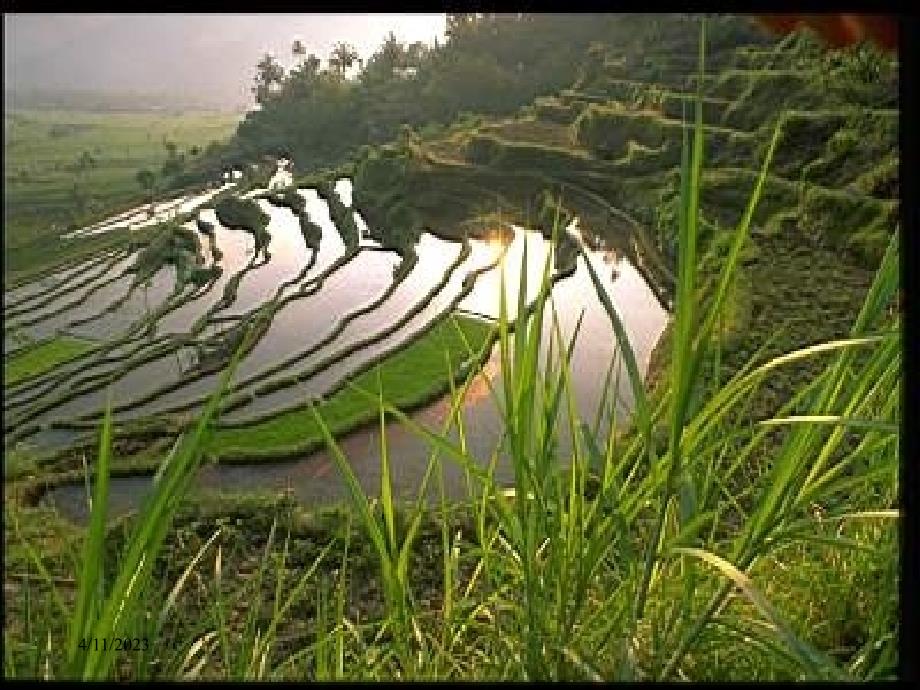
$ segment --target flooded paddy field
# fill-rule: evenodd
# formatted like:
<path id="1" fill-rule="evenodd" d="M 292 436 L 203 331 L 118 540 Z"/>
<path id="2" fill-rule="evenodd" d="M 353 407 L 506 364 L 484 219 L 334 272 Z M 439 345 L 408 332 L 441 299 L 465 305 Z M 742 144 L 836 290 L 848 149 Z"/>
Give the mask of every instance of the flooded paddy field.
<path id="1" fill-rule="evenodd" d="M 96 342 L 93 352 L 43 371 L 11 388 L 3 409 L 8 446 L 50 453 L 93 435 L 109 403 L 117 424 L 130 426 L 158 419 L 193 420 L 220 382 L 223 367 L 245 328 L 261 322 L 258 335 L 240 360 L 217 426 L 228 434 L 250 430 L 257 436 L 265 426 L 301 412 L 308 401 L 334 400 L 357 377 L 425 338 L 452 317 L 490 323 L 499 317 L 501 286 L 506 290 L 508 318 L 516 320 L 519 304 L 528 307 L 536 298 L 544 269 L 550 260 L 553 308 L 543 316 L 543 358 L 557 325 L 564 341 L 577 333 L 570 363 L 576 405 L 581 413 L 615 403 L 617 420 L 628 419 L 633 400 L 610 319 L 596 291 L 603 289 L 619 313 L 643 372 L 669 315 L 625 252 L 584 240 L 576 218 L 567 229 L 570 241 L 586 249 L 566 267 L 554 266 L 552 242 L 535 230 L 514 224 L 495 236 L 453 240 L 423 231 L 409 253 L 383 247 L 354 203 L 351 180 L 342 177 L 331 186 L 336 202 L 350 211 L 358 234 L 356 242 L 337 226 L 328 200 L 313 187 L 291 188 L 291 176 L 283 163 L 267 188 L 242 192 L 264 215 L 266 240 L 261 246 L 254 232 L 222 224 L 208 200 L 236 184 L 228 180 L 207 192 L 129 211 L 76 233 L 95 234 L 126 225 L 141 234 L 160 221 L 193 211 L 185 227 L 198 244 L 196 266 L 213 272 L 199 285 L 187 282 L 177 264 L 166 264 L 140 281 L 135 273 L 141 251 L 110 253 L 61 269 L 54 277 L 18 286 L 6 294 L 14 327 L 35 342 L 70 336 Z M 278 448 L 279 460 L 271 461 L 271 445 L 248 462 L 243 449 L 226 448 L 230 463 L 203 466 L 196 481 L 202 489 L 268 489 L 286 486 L 305 502 L 335 502 L 344 490 L 325 450 L 313 448 L 291 458 L 290 447 Z M 487 356 L 464 405 L 468 444 L 478 457 L 488 458 L 500 439 L 498 413 L 488 388 L 501 389 L 499 357 Z M 391 422 L 387 442 L 401 459 L 393 479 L 403 493 L 417 486 L 430 450 L 427 443 Z M 341 439 L 361 483 L 370 487 L 379 481 L 379 428 L 359 426 Z M 135 506 L 151 479 L 120 477 L 111 481 L 114 512 Z M 43 497 L 76 518 L 85 510 L 84 487 L 63 483 Z M 446 416 L 447 399 L 438 396 L 410 413 L 416 421 L 435 426 Z M 273 192 L 292 189 L 302 202 L 300 211 L 274 203 Z M 309 242 L 303 228 L 306 221 L 319 229 L 318 242 Z M 459 495 L 466 490 L 457 471 L 447 481 Z M 594 285 L 584 261 L 590 261 L 601 283 Z M 615 402 L 603 391 L 616 380 Z M 528 293 L 516 294 L 523 283 Z"/>

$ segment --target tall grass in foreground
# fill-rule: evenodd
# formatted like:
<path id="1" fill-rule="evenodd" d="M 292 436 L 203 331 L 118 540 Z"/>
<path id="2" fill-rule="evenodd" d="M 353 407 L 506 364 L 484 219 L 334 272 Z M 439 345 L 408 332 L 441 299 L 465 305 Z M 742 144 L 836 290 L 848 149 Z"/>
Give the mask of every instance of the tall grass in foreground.
<path id="1" fill-rule="evenodd" d="M 759 647 L 792 677 L 838 679 L 870 675 L 887 664 L 878 650 L 891 640 L 890 630 L 880 629 L 846 665 L 817 650 L 778 614 L 750 573 L 798 543 L 847 548 L 868 548 L 826 528 L 856 521 L 895 519 L 898 395 L 901 367 L 898 321 L 887 312 L 898 283 L 896 243 L 893 239 L 849 338 L 810 347 L 763 362 L 753 360 L 723 384 L 712 385 L 704 379 L 708 350 L 757 205 L 777 138 L 775 133 L 758 179 L 705 308 L 698 307 L 697 244 L 703 137 L 701 100 L 697 98 L 692 146 L 686 134 L 682 170 L 677 293 L 670 380 L 655 404 L 646 399 L 622 325 L 594 275 L 615 327 L 637 403 L 636 433 L 619 439 L 612 427 L 605 441 L 583 433 L 568 377 L 566 344 L 556 335 L 557 360 L 538 367 L 542 318 L 549 309 L 549 259 L 531 321 L 518 323 L 512 336 L 502 300 L 498 329 L 503 383 L 499 402 L 505 430 L 500 452 L 514 469 L 514 489 L 504 492 L 464 447 L 418 425 L 390 405 L 382 408 L 428 439 L 441 454 L 462 465 L 476 479 L 477 565 L 474 576 L 485 581 L 490 598 L 461 600 L 441 618 L 442 638 L 455 640 L 461 630 L 468 635 L 465 646 L 487 657 L 465 667 L 459 675 L 539 678 L 682 678 L 690 672 L 689 656 L 714 646 Z M 743 421 L 745 403 L 778 367 L 829 353 L 834 358 L 820 376 L 803 384 L 787 404 L 751 431 Z M 766 451 L 770 467 L 740 495 L 731 488 Z M 406 628 L 403 644 L 415 647 L 421 660 L 437 659 L 436 649 Z M 435 674 L 436 667 L 411 664 L 388 669 L 398 677 Z M 559 457 L 558 426 L 565 427 L 573 441 L 570 457 Z M 599 469 L 599 487 L 592 498 L 587 497 L 592 466 Z M 789 428 L 780 442 L 767 443 L 777 426 Z M 387 487 L 381 493 L 384 515 L 393 510 Z M 355 487 L 354 500 L 363 507 L 368 499 Z M 526 271 L 521 271 L 520 297 L 526 294 Z M 819 521 L 811 517 L 816 504 L 825 512 Z M 339 467 L 348 476 L 348 462 L 339 455 Z M 375 531 L 374 520 L 367 511 L 367 530 Z M 454 416 L 463 439 L 463 416 Z M 476 626 L 470 612 L 487 623 Z M 857 443 L 843 443 L 856 432 Z"/>
<path id="2" fill-rule="evenodd" d="M 249 678 L 287 677 L 344 678 L 678 679 L 720 676 L 719 662 L 738 669 L 737 658 L 756 654 L 770 665 L 768 676 L 817 679 L 875 678 L 892 672 L 894 639 L 881 616 L 862 647 L 844 661 L 816 648 L 766 595 L 779 562 L 797 549 L 852 549 L 872 559 L 871 542 L 843 534 L 849 524 L 897 519 L 898 420 L 901 373 L 899 319 L 888 311 L 899 284 L 896 241 L 891 243 L 848 338 L 814 345 L 764 361 L 756 356 L 724 383 L 707 379 L 709 350 L 776 144 L 775 134 L 713 290 L 700 302 L 697 237 L 703 152 L 702 101 L 698 96 L 692 142 L 687 128 L 681 170 L 678 276 L 669 379 L 654 398 L 647 397 L 622 323 L 584 256 L 613 324 L 637 404 L 632 433 L 617 434 L 615 418 L 603 438 L 581 421 L 604 412 L 577 410 L 567 363 L 577 331 L 566 343 L 555 320 L 548 256 L 531 316 L 510 324 L 503 280 L 496 334 L 501 362 L 501 391 L 492 390 L 505 424 L 501 444 L 489 458 L 472 457 L 467 447 L 462 401 L 477 372 L 472 371 L 450 392 L 451 408 L 441 429 L 427 429 L 387 402 L 384 390 L 362 391 L 378 405 L 382 442 L 380 500 L 367 497 L 319 413 L 313 409 L 375 555 L 383 587 L 384 618 L 360 626 L 348 617 L 345 599 L 348 547 L 342 554 L 338 580 L 317 587 L 317 641 L 279 661 L 271 652 L 277 628 L 314 575 L 318 560 L 287 590 L 279 575 L 268 626 L 250 616 L 233 628 L 222 594 L 222 557 L 217 532 L 199 550 L 154 620 L 149 615 L 150 569 L 190 476 L 220 393 L 209 404 L 194 435 L 177 446 L 140 514 L 113 584 L 103 583 L 99 561 L 104 533 L 111 422 L 107 415 L 102 431 L 91 519 L 75 607 L 60 610 L 71 621 L 66 667 L 48 675 L 88 678 L 111 677 L 113 655 L 80 651 L 74 643 L 83 636 L 149 629 L 151 640 L 176 611 L 174 605 L 187 577 L 214 543 L 214 603 L 198 634 L 155 671 L 158 676 Z M 431 442 L 431 456 L 415 503 L 402 511 L 394 496 L 386 432 L 388 415 Z M 434 610 L 416 601 L 411 560 L 433 481 L 441 530 L 442 599 Z M 829 359 L 817 377 L 805 381 L 773 417 L 749 425 L 745 405 L 776 369 L 816 357 Z M 442 462 L 458 463 L 466 473 L 473 532 L 462 538 L 444 490 Z M 514 487 L 500 487 L 493 474 L 498 461 L 512 464 Z M 250 594 L 258 597 L 275 535 L 274 527 Z M 554 324 L 550 346 L 540 366 L 543 318 Z M 527 271 L 521 269 L 517 314 L 526 314 Z M 564 430 L 572 447 L 563 457 L 559 437 Z M 461 554 L 475 563 L 468 573 L 460 568 Z M 141 662 L 140 675 L 154 674 Z"/>

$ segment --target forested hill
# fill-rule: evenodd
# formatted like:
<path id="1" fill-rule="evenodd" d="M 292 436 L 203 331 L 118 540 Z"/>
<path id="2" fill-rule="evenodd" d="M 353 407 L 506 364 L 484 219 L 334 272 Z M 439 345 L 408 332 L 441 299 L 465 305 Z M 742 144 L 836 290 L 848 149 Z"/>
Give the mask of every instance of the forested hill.
<path id="1" fill-rule="evenodd" d="M 268 56 L 259 65 L 253 91 L 260 107 L 249 113 L 228 145 L 211 148 L 190 174 L 212 175 L 221 168 L 283 155 L 292 158 L 298 175 L 331 168 L 352 169 L 363 212 L 391 246 L 408 247 L 424 227 L 454 234 L 484 207 L 538 216 L 545 210 L 541 194 L 564 187 L 571 209 L 586 220 L 599 205 L 624 210 L 654 235 L 665 256 L 674 250 L 671 233 L 683 128 L 697 90 L 701 15 L 449 15 L 444 45 L 402 44 L 391 36 L 365 64 L 344 44 L 337 45 L 326 66 L 295 43 L 301 66 L 287 74 Z M 708 132 L 703 224 L 713 227 L 735 223 L 778 121 L 784 122 L 765 197 L 757 213 L 770 228 L 793 224 L 834 246 L 847 248 L 872 267 L 884 250 L 895 221 L 898 195 L 897 107 L 898 69 L 897 59 L 866 43 L 835 51 L 805 29 L 778 40 L 746 16 L 706 16 L 703 116 Z"/>
<path id="2" fill-rule="evenodd" d="M 395 140 L 404 124 L 423 131 L 449 123 L 463 113 L 494 115 L 511 113 L 541 95 L 552 94 L 575 83 L 598 56 L 614 45 L 626 58 L 628 68 L 635 78 L 655 79 L 656 61 L 647 57 L 649 51 L 670 55 L 694 68 L 698 49 L 698 17 L 690 15 L 552 15 L 544 14 L 492 15 L 448 14 L 446 43 L 432 47 L 421 43 L 405 45 L 391 35 L 367 61 L 359 65 L 357 54 L 341 44 L 322 70 L 323 60 L 294 45 L 300 66 L 287 73 L 268 56 L 259 63 L 253 93 L 259 106 L 246 117 L 232 146 L 220 154 L 221 163 L 240 162 L 265 154 L 288 154 L 302 171 L 339 164 L 361 146 Z M 732 16 L 714 16 L 709 21 L 708 60 L 715 68 L 727 62 L 735 46 L 772 44 L 773 39 L 748 19 Z"/>

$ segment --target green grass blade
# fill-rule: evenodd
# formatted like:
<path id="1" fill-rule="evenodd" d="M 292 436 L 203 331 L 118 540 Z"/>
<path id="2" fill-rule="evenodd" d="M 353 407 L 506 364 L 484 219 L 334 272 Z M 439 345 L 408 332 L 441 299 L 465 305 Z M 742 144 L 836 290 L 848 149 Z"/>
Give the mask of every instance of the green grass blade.
<path id="1" fill-rule="evenodd" d="M 321 414 L 311 401 L 310 409 L 328 447 L 335 463 L 349 490 L 349 493 L 361 519 L 362 523 L 376 550 L 380 560 L 384 582 L 391 582 L 391 565 L 389 552 L 386 539 L 373 515 L 370 504 L 347 459 L 334 439 Z"/>
<path id="2" fill-rule="evenodd" d="M 67 646 L 67 663 L 73 676 L 77 675 L 76 661 L 79 642 L 87 637 L 96 609 L 101 603 L 100 598 L 104 564 L 104 543 L 108 505 L 109 469 L 112 446 L 112 430 L 111 397 L 110 393 L 101 430 L 95 476 L 95 490 L 87 536 L 83 551 L 82 568 L 74 611 L 71 620 Z"/>
<path id="3" fill-rule="evenodd" d="M 383 391 L 379 367 L 377 371 L 378 407 L 380 427 L 380 444 L 381 454 L 380 459 L 381 477 L 380 482 L 381 500 L 388 547 L 388 556 L 391 560 L 397 552 L 397 542 L 392 491 L 392 484 L 386 435 L 386 426 L 385 413 L 383 405 Z"/>
<path id="4" fill-rule="evenodd" d="M 671 416 L 669 423 L 669 458 L 666 477 L 661 493 L 657 517 L 648 545 L 643 573 L 637 592 L 635 610 L 635 620 L 642 618 L 662 534 L 665 518 L 681 464 L 681 438 L 692 392 L 693 376 L 691 341 L 694 328 L 694 313 L 697 264 L 696 252 L 704 134 L 702 114 L 702 78 L 704 73 L 705 35 L 705 21 L 701 21 L 698 83 L 696 101 L 696 117 L 692 155 L 683 161 L 681 203 L 685 209 L 680 230 L 678 265 L 678 286 L 675 321 L 676 338 L 672 358 L 671 386 L 673 392 Z M 685 128 L 685 149 L 687 140 Z"/>
<path id="5" fill-rule="evenodd" d="M 787 417 L 763 420 L 757 423 L 763 426 L 777 426 L 793 424 L 817 424 L 828 425 L 858 429 L 866 429 L 882 431 L 896 435 L 900 434 L 900 425 L 877 420 L 849 418 L 838 415 L 796 415 Z"/>
<path id="6" fill-rule="evenodd" d="M 634 352 L 624 325 L 618 313 L 592 264 L 584 246 L 580 246 L 579 250 L 602 305 L 607 313 L 613 327 L 619 350 L 625 363 L 635 403 L 635 412 L 637 424 L 640 431 L 650 444 L 651 438 L 651 426 L 649 406 L 646 396 L 644 379 L 640 372 Z"/>

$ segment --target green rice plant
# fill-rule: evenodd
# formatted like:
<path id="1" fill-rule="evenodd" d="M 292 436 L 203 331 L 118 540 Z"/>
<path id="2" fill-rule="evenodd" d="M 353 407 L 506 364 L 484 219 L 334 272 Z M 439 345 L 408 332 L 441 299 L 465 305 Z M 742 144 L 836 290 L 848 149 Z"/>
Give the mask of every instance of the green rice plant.
<path id="1" fill-rule="evenodd" d="M 40 375 L 64 363 L 84 356 L 95 349 L 95 345 L 88 341 L 66 336 L 58 336 L 41 343 L 10 356 L 4 363 L 4 386 L 10 387 L 21 382 Z"/>

